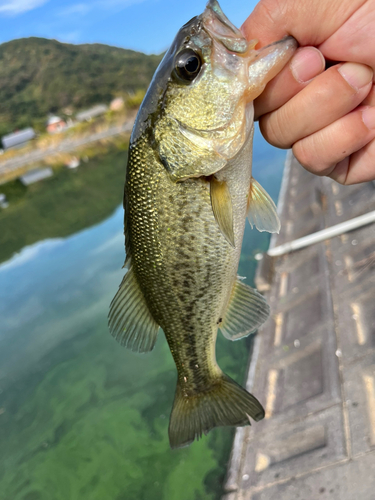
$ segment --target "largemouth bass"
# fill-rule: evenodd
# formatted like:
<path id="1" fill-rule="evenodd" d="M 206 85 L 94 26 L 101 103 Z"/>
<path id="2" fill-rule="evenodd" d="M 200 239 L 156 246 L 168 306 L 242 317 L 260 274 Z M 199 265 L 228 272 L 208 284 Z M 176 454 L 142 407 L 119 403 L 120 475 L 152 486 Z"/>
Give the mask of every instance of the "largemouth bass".
<path id="1" fill-rule="evenodd" d="M 178 380 L 169 428 L 171 448 L 186 445 L 216 426 L 238 426 L 250 424 L 250 417 L 257 421 L 264 417 L 264 411 L 258 400 L 221 371 L 214 356 L 218 328 L 230 341 L 242 338 L 255 331 L 269 316 L 269 308 L 263 296 L 236 278 L 246 218 L 261 231 L 279 231 L 279 222 L 274 204 L 266 192 L 251 176 L 253 125 L 253 100 L 261 93 L 268 81 L 282 69 L 297 47 L 296 41 L 290 37 L 256 51 L 257 40 L 248 42 L 241 33 L 225 16 L 216 0 L 210 0 L 204 12 L 183 26 L 157 69 L 138 114 L 131 137 L 124 194 L 126 265 L 128 270 L 110 307 L 109 325 L 112 335 L 123 345 L 137 352 L 151 351 L 155 344 L 159 328 L 163 329 L 178 371 Z"/>

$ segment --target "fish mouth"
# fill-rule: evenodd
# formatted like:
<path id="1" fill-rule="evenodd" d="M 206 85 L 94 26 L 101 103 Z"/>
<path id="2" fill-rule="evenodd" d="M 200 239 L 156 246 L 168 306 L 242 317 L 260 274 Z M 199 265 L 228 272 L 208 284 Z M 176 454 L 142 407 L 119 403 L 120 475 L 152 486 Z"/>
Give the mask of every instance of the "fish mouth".
<path id="1" fill-rule="evenodd" d="M 248 81 L 248 68 L 257 52 L 254 49 L 258 42 L 256 39 L 247 41 L 239 29 L 235 27 L 223 12 L 217 0 L 210 0 L 200 17 L 202 24 L 202 28 L 211 40 L 211 57 L 212 69 L 217 76 L 222 77 L 233 78 L 240 82 L 247 87 Z"/>
<path id="2" fill-rule="evenodd" d="M 239 29 L 235 27 L 223 12 L 217 0 L 209 0 L 205 10 L 202 15 L 203 27 L 208 34 L 215 40 L 221 43 L 228 50 L 240 54 L 244 54 L 248 52 L 249 44 L 242 34 Z"/>

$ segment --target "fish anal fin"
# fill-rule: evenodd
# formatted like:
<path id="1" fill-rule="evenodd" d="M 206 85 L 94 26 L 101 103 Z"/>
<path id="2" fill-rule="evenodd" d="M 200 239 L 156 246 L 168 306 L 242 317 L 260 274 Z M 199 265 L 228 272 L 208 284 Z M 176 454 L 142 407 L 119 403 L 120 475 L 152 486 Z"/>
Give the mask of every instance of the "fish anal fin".
<path id="1" fill-rule="evenodd" d="M 247 217 L 252 228 L 254 226 L 261 232 L 265 231 L 272 233 L 279 233 L 280 229 L 280 221 L 277 212 L 276 206 L 272 199 L 260 184 L 253 178 L 252 178 L 249 192 Z"/>
<path id="2" fill-rule="evenodd" d="M 125 275 L 121 284 L 110 306 L 109 317 L 109 329 L 112 335 L 119 343 L 136 352 L 147 352 L 152 350 L 156 342 L 159 326 L 152 317 L 137 281 L 131 265 L 128 271 Z"/>
<path id="3" fill-rule="evenodd" d="M 219 327 L 223 335 L 228 339 L 233 341 L 245 337 L 254 332 L 266 321 L 269 316 L 270 308 L 265 298 L 256 290 L 237 279 L 234 285 L 228 307 L 222 323 Z"/>
<path id="4" fill-rule="evenodd" d="M 250 425 L 250 417 L 257 421 L 264 419 L 264 409 L 256 398 L 222 372 L 218 377 L 207 383 L 207 390 L 190 396 L 184 393 L 180 382 L 178 382 L 169 426 L 169 438 L 171 448 L 177 448 L 189 445 L 196 439 L 209 432 L 212 428 L 222 426 L 239 426 Z"/>
<path id="5" fill-rule="evenodd" d="M 233 214 L 231 197 L 228 186 L 226 182 L 217 180 L 215 176 L 212 176 L 210 182 L 210 192 L 212 209 L 216 220 L 222 233 L 231 246 L 235 247 L 233 223 Z"/>

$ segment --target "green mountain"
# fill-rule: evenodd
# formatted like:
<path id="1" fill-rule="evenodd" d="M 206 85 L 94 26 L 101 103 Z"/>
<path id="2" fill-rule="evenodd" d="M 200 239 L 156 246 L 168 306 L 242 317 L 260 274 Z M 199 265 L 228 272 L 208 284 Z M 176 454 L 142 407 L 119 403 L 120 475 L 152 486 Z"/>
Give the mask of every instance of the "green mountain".
<path id="1" fill-rule="evenodd" d="M 48 113 L 58 113 L 68 106 L 78 110 L 97 103 L 107 103 L 119 93 L 132 92 L 146 89 L 162 56 L 158 55 L 148 55 L 130 50 L 99 44 L 89 44 L 77 45 L 61 43 L 55 40 L 31 37 L 0 44 L 0 136 L 17 128 L 33 125 L 42 128 Z"/>

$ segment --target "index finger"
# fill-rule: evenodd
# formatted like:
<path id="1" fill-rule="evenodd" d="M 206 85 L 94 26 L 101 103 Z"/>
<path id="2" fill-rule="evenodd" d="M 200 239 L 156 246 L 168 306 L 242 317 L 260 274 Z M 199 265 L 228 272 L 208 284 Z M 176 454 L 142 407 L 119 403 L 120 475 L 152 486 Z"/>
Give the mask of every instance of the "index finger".
<path id="1" fill-rule="evenodd" d="M 298 49 L 289 62 L 277 76 L 267 84 L 266 88 L 258 98 L 254 101 L 255 115 L 256 120 L 262 115 L 279 108 L 305 87 L 313 78 L 323 72 L 325 68 L 325 61 L 323 56 L 319 50 L 313 47 L 304 47 Z"/>

